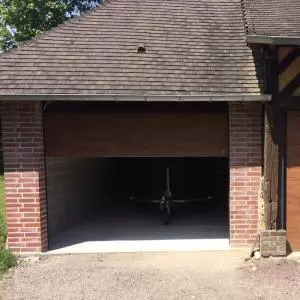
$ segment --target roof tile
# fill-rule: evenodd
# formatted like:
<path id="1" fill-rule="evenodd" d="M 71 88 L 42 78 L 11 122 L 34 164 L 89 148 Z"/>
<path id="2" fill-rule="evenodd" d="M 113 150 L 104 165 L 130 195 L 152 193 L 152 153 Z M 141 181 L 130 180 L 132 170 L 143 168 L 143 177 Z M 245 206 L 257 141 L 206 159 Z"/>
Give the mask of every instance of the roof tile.
<path id="1" fill-rule="evenodd" d="M 169 95 L 229 94 L 260 94 L 262 81 L 259 75 L 259 63 L 252 51 L 245 43 L 245 33 L 240 0 L 188 0 L 184 1 L 170 0 L 111 0 L 105 2 L 96 10 L 82 17 L 76 18 L 26 43 L 18 49 L 0 55 L 0 94 L 124 94 Z M 142 43 L 146 48 L 146 53 L 137 53 L 137 47 Z"/>
<path id="2" fill-rule="evenodd" d="M 247 31 L 248 34 L 259 35 L 273 36 L 277 36 L 300 37 L 300 1 L 298 0 L 242 0 L 242 6 L 244 10 L 244 14 Z"/>

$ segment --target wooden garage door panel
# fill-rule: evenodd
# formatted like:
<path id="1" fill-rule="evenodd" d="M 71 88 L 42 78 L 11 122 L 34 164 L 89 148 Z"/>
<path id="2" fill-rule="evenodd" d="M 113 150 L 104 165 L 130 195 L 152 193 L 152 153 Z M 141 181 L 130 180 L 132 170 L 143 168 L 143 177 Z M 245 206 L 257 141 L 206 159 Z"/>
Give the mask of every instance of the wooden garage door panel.
<path id="1" fill-rule="evenodd" d="M 293 250 L 300 250 L 300 136 L 299 132 L 300 124 L 300 112 L 288 112 L 287 135 L 287 235 L 290 245 Z"/>
<path id="2" fill-rule="evenodd" d="M 119 156 L 227 156 L 228 152 L 228 117 L 226 113 L 190 113 L 186 114 L 176 113 L 94 113 L 83 114 L 77 113 L 48 113 L 45 117 L 46 149 L 47 155 L 52 156 L 87 156 L 85 157 L 100 156 L 110 157 Z"/>
<path id="3" fill-rule="evenodd" d="M 287 181 L 290 182 L 297 182 L 300 186 L 300 166 L 296 167 L 297 166 L 293 167 L 289 167 L 288 169 L 287 176 Z"/>
<path id="4" fill-rule="evenodd" d="M 291 246 L 293 250 L 299 250 L 300 248 L 300 187 L 299 180 L 297 181 L 293 181 L 289 180 L 287 186 L 288 192 L 287 205 L 288 209 L 287 226 L 287 236 Z"/>

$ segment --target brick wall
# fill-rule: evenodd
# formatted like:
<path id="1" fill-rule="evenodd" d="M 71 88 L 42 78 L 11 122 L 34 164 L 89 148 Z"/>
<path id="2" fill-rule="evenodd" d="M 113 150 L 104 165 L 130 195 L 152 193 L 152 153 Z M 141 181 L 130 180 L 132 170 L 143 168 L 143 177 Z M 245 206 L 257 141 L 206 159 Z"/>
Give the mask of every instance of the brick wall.
<path id="1" fill-rule="evenodd" d="M 232 246 L 240 246 L 251 245 L 256 239 L 258 232 L 258 199 L 262 168 L 262 114 L 261 116 L 262 105 L 258 103 L 230 103 L 229 108 L 229 144 L 230 184 L 230 237 Z"/>
<path id="2" fill-rule="evenodd" d="M 5 181 L 5 187 L 7 214 L 8 236 L 8 246 L 14 252 L 30 253 L 43 251 L 47 249 L 47 228 L 46 205 L 45 175 L 44 160 L 43 125 L 42 110 L 41 103 L 37 102 L 2 102 L 1 107 L 4 163 Z"/>
<path id="3" fill-rule="evenodd" d="M 59 232 L 79 223 L 88 217 L 92 217 L 97 211 L 102 203 L 110 199 L 108 190 L 109 170 L 112 164 L 107 160 L 92 158 L 76 158 L 54 157 L 46 157 L 47 196 L 49 239 L 50 245 Z"/>

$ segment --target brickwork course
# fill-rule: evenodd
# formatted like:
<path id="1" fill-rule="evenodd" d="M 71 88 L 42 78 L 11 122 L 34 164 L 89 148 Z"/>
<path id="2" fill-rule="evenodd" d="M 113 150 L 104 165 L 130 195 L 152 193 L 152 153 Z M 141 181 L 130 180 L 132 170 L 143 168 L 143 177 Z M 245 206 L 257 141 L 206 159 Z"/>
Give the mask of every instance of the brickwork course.
<path id="1" fill-rule="evenodd" d="M 230 232 L 231 244 L 237 246 L 253 244 L 258 234 L 258 196 L 262 173 L 262 131 L 261 104 L 245 103 L 233 103 L 229 105 L 229 153 L 230 175 Z"/>
<path id="2" fill-rule="evenodd" d="M 45 175 L 44 152 L 43 129 L 42 112 L 41 103 L 37 102 L 36 103 L 26 102 L 22 103 L 18 102 L 2 102 L 1 112 L 4 164 L 6 206 L 7 210 L 8 244 L 10 249 L 16 253 L 24 253 L 41 252 L 47 249 L 47 229 L 46 206 L 46 194 Z"/>
<path id="3" fill-rule="evenodd" d="M 287 242 L 286 231 L 284 230 L 265 230 L 260 233 L 260 250 L 263 257 L 276 256 L 285 256 L 287 253 Z"/>

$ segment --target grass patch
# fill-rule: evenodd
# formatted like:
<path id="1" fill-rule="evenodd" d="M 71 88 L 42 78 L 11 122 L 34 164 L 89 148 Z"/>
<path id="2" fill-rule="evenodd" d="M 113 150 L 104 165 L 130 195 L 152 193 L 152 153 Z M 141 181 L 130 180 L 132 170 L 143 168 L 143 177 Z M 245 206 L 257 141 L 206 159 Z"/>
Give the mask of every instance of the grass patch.
<path id="1" fill-rule="evenodd" d="M 5 272 L 10 268 L 16 265 L 17 264 L 17 260 L 16 256 L 12 254 L 9 250 L 5 249 L 5 243 L 7 236 L 6 216 L 5 211 L 5 207 L 4 186 L 4 178 L 2 174 L 0 177 L 0 274 L 4 273 Z"/>
<path id="2" fill-rule="evenodd" d="M 0 248 L 0 275 L 7 271 L 8 269 L 17 265 L 17 257 L 8 250 L 4 248 Z"/>

